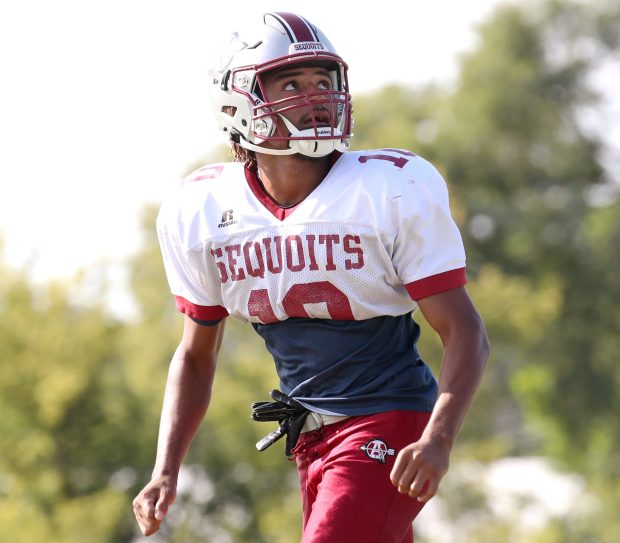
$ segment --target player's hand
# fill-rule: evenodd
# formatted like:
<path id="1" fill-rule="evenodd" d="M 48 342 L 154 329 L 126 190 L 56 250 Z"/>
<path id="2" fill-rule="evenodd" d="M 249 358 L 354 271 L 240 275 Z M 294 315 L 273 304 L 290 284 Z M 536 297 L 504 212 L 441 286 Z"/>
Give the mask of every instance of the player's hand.
<path id="1" fill-rule="evenodd" d="M 421 502 L 425 502 L 429 500 L 436 494 L 440 481 L 448 470 L 449 463 L 450 445 L 438 439 L 427 439 L 423 438 L 418 441 L 407 446 L 399 452 L 390 475 L 390 480 L 401 494 L 407 494 Z"/>
<path id="2" fill-rule="evenodd" d="M 169 477 L 163 476 L 151 480 L 136 497 L 133 502 L 133 510 L 141 531 L 144 536 L 150 536 L 158 530 L 168 511 L 169 506 L 173 503 L 176 497 L 176 481 Z"/>

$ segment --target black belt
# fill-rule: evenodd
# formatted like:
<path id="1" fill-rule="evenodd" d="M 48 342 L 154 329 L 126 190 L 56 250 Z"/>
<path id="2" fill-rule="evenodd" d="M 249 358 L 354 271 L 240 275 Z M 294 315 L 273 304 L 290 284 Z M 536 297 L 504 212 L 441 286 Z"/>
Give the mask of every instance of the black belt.
<path id="1" fill-rule="evenodd" d="M 260 451 L 264 450 L 286 435 L 286 443 L 285 452 L 286 456 L 290 456 L 296 444 L 309 411 L 301 404 L 280 391 L 275 389 L 270 391 L 270 395 L 274 402 L 256 402 L 252 404 L 252 419 L 261 422 L 271 422 L 278 421 L 280 426 L 256 443 L 256 448 Z"/>

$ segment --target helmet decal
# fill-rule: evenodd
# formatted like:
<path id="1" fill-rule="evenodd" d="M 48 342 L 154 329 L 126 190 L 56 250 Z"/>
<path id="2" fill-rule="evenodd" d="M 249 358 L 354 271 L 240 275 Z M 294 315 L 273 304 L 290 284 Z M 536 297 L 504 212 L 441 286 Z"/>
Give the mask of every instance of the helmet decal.
<path id="1" fill-rule="evenodd" d="M 292 43 L 293 42 L 316 42 L 320 41 L 316 31 L 309 22 L 302 17 L 295 14 L 278 12 L 278 13 L 265 14 L 265 23 L 267 17 L 271 16 L 279 22 L 287 33 Z"/>

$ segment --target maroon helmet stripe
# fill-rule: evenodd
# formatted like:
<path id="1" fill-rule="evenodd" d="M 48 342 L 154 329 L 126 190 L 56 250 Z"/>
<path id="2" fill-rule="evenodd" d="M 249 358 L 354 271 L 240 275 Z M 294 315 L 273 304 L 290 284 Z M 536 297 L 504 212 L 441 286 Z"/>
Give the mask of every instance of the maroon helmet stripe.
<path id="1" fill-rule="evenodd" d="M 314 29 L 306 20 L 299 16 L 291 13 L 279 12 L 272 14 L 278 18 L 288 32 L 292 42 L 315 42 L 319 41 L 318 37 Z"/>

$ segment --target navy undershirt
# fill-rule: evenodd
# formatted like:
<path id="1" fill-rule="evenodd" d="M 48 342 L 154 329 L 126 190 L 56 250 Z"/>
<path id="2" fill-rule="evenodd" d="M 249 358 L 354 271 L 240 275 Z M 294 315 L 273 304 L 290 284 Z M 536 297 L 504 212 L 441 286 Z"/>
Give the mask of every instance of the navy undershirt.
<path id="1" fill-rule="evenodd" d="M 263 339 L 275 361 L 282 391 L 311 409 L 325 414 L 354 415 L 369 414 L 398 409 L 431 412 L 437 395 L 437 383 L 430 369 L 420 358 L 416 346 L 421 330 L 409 313 L 398 317 L 386 316 L 357 321 L 343 321 L 308 318 L 292 318 L 272 324 L 253 324 L 254 328 Z"/>

